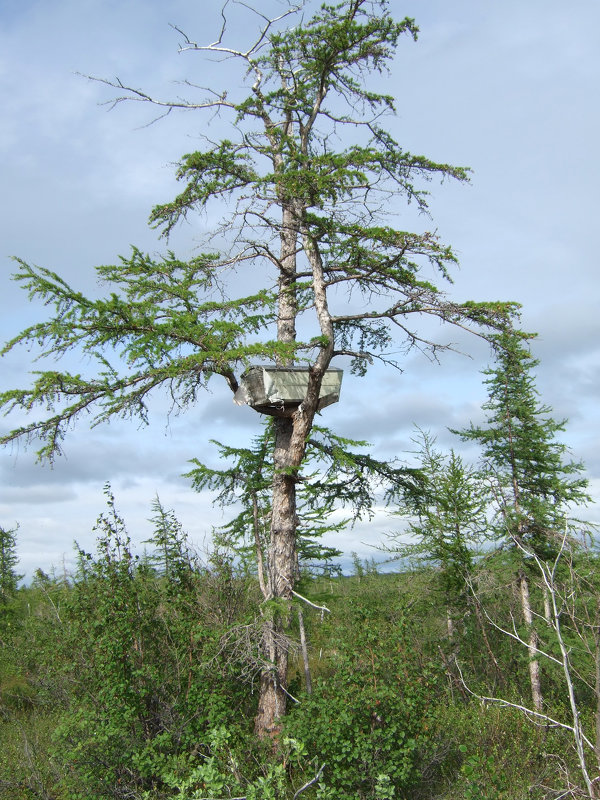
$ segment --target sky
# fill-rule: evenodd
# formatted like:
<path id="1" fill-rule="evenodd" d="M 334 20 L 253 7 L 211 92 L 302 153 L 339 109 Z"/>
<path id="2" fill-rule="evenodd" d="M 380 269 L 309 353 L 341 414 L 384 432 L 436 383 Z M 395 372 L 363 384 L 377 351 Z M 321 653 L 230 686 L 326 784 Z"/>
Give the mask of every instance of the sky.
<path id="1" fill-rule="evenodd" d="M 536 384 L 556 419 L 569 419 L 564 439 L 585 466 L 594 498 L 600 501 L 599 407 L 600 326 L 596 237 L 600 167 L 596 154 L 600 123 L 600 4 L 595 0 L 535 0 L 494 3 L 477 0 L 392 0 L 395 15 L 414 17 L 420 29 L 419 41 L 402 40 L 390 73 L 377 87 L 396 96 L 397 115 L 386 123 L 403 148 L 438 161 L 472 168 L 471 184 L 430 184 L 432 221 L 415 219 L 399 199 L 394 224 L 433 227 L 461 259 L 449 292 L 455 299 L 514 300 L 522 304 L 522 328 L 537 333 L 532 352 L 540 361 Z M 133 245 L 154 253 L 166 246 L 146 224 L 151 207 L 175 196 L 174 162 L 199 146 L 209 120 L 199 112 L 174 113 L 150 126 L 156 114 L 144 103 L 121 104 L 110 111 L 111 90 L 83 76 L 116 78 L 165 98 L 177 97 L 182 79 L 217 88 L 240 80 L 231 63 L 209 63 L 198 53 L 179 53 L 177 26 L 201 44 L 218 38 L 221 0 L 0 0 L 0 340 L 5 341 L 47 313 L 10 280 L 14 255 L 56 271 L 82 291 L 96 292 L 94 265 L 113 263 Z M 243 444 L 260 431 L 260 418 L 251 409 L 234 406 L 226 387 L 216 386 L 181 417 L 167 417 L 167 402 L 156 399 L 149 427 L 123 421 L 89 430 L 83 420 L 65 441 L 65 455 L 52 466 L 36 464 L 34 453 L 18 445 L 0 450 L 0 525 L 18 528 L 19 571 L 29 576 L 37 569 L 72 570 L 74 541 L 93 551 L 96 519 L 104 509 L 103 487 L 109 482 L 136 545 L 151 536 L 151 505 L 156 496 L 176 513 L 198 549 L 209 546 L 212 527 L 224 519 L 208 493 L 196 494 L 182 475 L 194 457 L 216 464 L 216 452 L 209 439 Z M 376 457 L 410 459 L 416 427 L 432 432 L 443 449 L 461 445 L 447 430 L 481 420 L 485 391 L 479 371 L 490 362 L 487 347 L 475 338 L 451 334 L 462 354 L 448 353 L 435 364 L 414 353 L 405 360 L 402 373 L 376 369 L 364 380 L 345 374 L 340 403 L 325 410 L 322 421 L 342 435 L 369 441 Z M 347 553 L 379 557 L 373 547 L 398 524 L 381 510 L 372 521 L 336 537 L 332 543 Z M 219 219 L 211 210 L 176 232 L 169 245 L 183 258 L 192 254 Z M 0 386 L 4 389 L 28 386 L 32 354 L 21 348 L 0 360 Z M 239 6 L 230 24 L 231 43 L 241 46 L 254 22 Z M 282 0 L 255 0 L 267 15 L 286 7 Z M 17 426 L 17 418 L 0 418 L 2 432 Z M 589 519 L 600 519 L 596 505 L 585 511 Z M 212 120 L 211 135 L 218 135 L 220 120 Z"/>

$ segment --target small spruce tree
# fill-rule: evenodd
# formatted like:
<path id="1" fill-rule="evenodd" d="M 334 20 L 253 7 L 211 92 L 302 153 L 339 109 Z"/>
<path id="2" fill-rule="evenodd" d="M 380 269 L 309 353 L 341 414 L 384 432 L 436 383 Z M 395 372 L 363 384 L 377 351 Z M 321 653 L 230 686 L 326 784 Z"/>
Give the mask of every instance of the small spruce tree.
<path id="1" fill-rule="evenodd" d="M 456 432 L 465 440 L 480 443 L 483 451 L 483 468 L 493 487 L 496 537 L 501 541 L 528 549 L 543 561 L 554 557 L 575 506 L 588 503 L 587 481 L 582 473 L 584 465 L 567 459 L 568 447 L 556 437 L 565 430 L 566 421 L 554 421 L 549 407 L 542 404 L 535 386 L 534 371 L 539 362 L 530 354 L 529 343 L 533 336 L 518 330 L 508 329 L 492 337 L 496 365 L 485 370 L 488 399 L 483 406 L 488 416 L 484 424 Z M 540 712 L 543 703 L 538 657 L 538 637 L 534 626 L 527 561 L 519 558 L 517 578 L 524 622 L 529 635 L 529 666 L 532 696 L 535 709 Z"/>
<path id="2" fill-rule="evenodd" d="M 482 407 L 487 413 L 486 423 L 455 432 L 464 440 L 478 442 L 482 447 L 484 470 L 493 481 L 497 509 L 496 532 L 500 538 L 514 537 L 531 548 L 542 559 L 550 558 L 555 550 L 556 532 L 562 532 L 574 506 L 588 503 L 587 480 L 583 475 L 583 464 L 568 459 L 568 447 L 557 437 L 565 430 L 566 420 L 556 421 L 551 415 L 551 409 L 540 402 L 533 372 L 540 362 L 531 355 L 528 343 L 534 337 L 521 331 L 509 329 L 492 337 L 495 366 L 485 370 L 488 398 Z"/>
<path id="3" fill-rule="evenodd" d="M 413 557 L 437 569 L 437 582 L 446 607 L 449 637 L 452 638 L 454 625 L 453 620 L 456 611 L 463 609 L 472 586 L 475 552 L 486 536 L 488 529 L 487 511 L 489 495 L 480 473 L 475 469 L 464 464 L 463 459 L 453 450 L 446 454 L 436 448 L 434 439 L 430 433 L 422 431 L 417 439 L 421 482 L 417 491 L 407 496 L 407 502 L 397 514 L 403 517 L 408 515 L 409 521 L 406 530 L 391 535 L 387 550 L 402 558 Z"/>
<path id="4" fill-rule="evenodd" d="M 18 557 L 16 551 L 16 536 L 17 528 L 9 529 L 0 526 L 0 606 L 5 606 L 8 604 L 15 593 L 19 582 L 23 576 L 17 573 L 15 568 L 18 563 Z"/>

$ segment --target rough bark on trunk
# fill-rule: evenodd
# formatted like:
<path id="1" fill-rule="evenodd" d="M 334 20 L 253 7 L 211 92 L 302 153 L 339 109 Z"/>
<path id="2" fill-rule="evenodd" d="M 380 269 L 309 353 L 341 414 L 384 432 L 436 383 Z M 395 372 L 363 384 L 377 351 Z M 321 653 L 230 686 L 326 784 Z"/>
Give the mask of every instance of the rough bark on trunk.
<path id="1" fill-rule="evenodd" d="M 304 250 L 311 267 L 315 309 L 321 332 L 327 343 L 321 347 L 315 362 L 309 371 L 309 381 L 306 396 L 295 412 L 275 417 L 274 474 L 272 488 L 271 530 L 269 548 L 269 573 L 271 577 L 272 599 L 278 602 L 264 631 L 265 648 L 269 654 L 269 664 L 261 673 L 261 687 L 255 729 L 260 736 L 276 736 L 279 730 L 279 722 L 287 708 L 288 645 L 285 632 L 289 623 L 291 598 L 295 579 L 297 518 L 296 513 L 296 481 L 305 453 L 307 437 L 311 429 L 317 408 L 322 378 L 332 359 L 334 335 L 332 321 L 328 309 L 323 267 L 318 247 L 301 223 L 303 212 L 299 203 L 286 203 L 283 208 L 278 310 L 278 342 L 293 343 L 296 337 L 295 323 L 297 313 L 296 282 L 296 253 L 298 234 L 302 234 Z"/>
<path id="2" fill-rule="evenodd" d="M 529 588 L 529 582 L 526 575 L 523 570 L 520 570 L 518 576 L 519 587 L 524 621 L 528 630 L 529 642 L 528 650 L 529 654 L 529 669 L 533 706 L 536 711 L 541 712 L 543 704 L 540 677 L 540 668 L 538 656 L 538 641 L 537 634 L 533 625 L 533 618 L 530 601 Z"/>
<path id="3" fill-rule="evenodd" d="M 296 558 L 296 500 L 294 468 L 299 467 L 304 453 L 303 446 L 300 453 L 292 452 L 294 421 L 290 416 L 275 417 L 274 472 L 272 495 L 271 525 L 267 568 L 269 579 L 268 591 L 264 599 L 289 601 L 292 596 Z M 263 650 L 269 664 L 262 669 L 257 716 L 255 720 L 255 730 L 259 736 L 276 736 L 278 729 L 278 721 L 285 714 L 287 701 L 288 650 L 285 635 L 288 614 L 281 608 L 275 608 L 263 626 Z M 297 297 L 295 288 L 297 247 L 300 207 L 292 202 L 282 202 L 278 295 L 277 340 L 288 345 L 296 340 Z M 281 156 L 275 156 L 274 166 L 279 170 L 283 163 Z M 285 361 L 277 357 L 277 363 L 284 367 Z"/>
<path id="4" fill-rule="evenodd" d="M 270 662 L 261 675 L 261 688 L 255 730 L 261 736 L 276 736 L 279 730 L 279 722 L 287 709 L 288 647 L 286 631 L 290 618 L 290 607 L 295 579 L 296 563 L 296 484 L 300 467 L 305 454 L 306 438 L 311 428 L 318 401 L 322 372 L 313 370 L 305 400 L 297 411 L 291 416 L 275 417 L 274 475 L 272 493 L 271 535 L 269 547 L 269 572 L 271 576 L 272 600 L 279 601 L 272 620 L 265 628 L 264 637 Z"/>
<path id="5" fill-rule="evenodd" d="M 278 644 L 278 629 L 282 627 L 277 620 L 265 620 L 263 627 L 263 642 L 264 654 L 270 662 L 268 667 L 263 668 L 261 675 L 258 708 L 255 720 L 255 731 L 261 736 L 276 736 L 279 729 L 276 721 L 285 713 L 286 705 L 286 695 L 281 680 L 281 672 L 287 677 L 287 649 Z"/>
<path id="6" fill-rule="evenodd" d="M 266 620 L 263 636 L 264 647 L 270 663 L 262 672 L 258 711 L 255 721 L 255 729 L 261 736 L 277 734 L 279 719 L 285 714 L 287 703 L 288 648 L 285 635 L 289 614 L 285 609 L 285 603 L 291 601 L 294 578 L 296 519 L 296 504 L 295 477 L 291 472 L 293 459 L 292 446 L 293 420 L 288 417 L 275 418 L 274 474 L 272 496 L 271 537 L 269 551 L 269 572 L 271 576 L 272 600 L 283 600 L 282 607 L 274 607 L 272 619 Z"/>

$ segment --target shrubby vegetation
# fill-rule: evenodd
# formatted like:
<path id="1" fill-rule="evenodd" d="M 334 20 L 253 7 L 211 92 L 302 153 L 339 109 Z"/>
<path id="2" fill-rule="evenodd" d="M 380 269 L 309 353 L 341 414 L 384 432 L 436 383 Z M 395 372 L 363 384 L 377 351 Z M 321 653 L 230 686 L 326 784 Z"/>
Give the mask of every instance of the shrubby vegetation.
<path id="1" fill-rule="evenodd" d="M 271 425 L 247 449 L 219 444 L 223 467 L 215 471 L 196 461 L 190 476 L 197 489 L 211 488 L 234 515 L 214 537 L 214 551 L 200 558 L 192 549 L 175 515 L 156 499 L 152 511 L 152 534 L 143 553 L 135 553 L 109 485 L 106 511 L 98 518 L 96 552 L 78 550 L 75 574 L 50 577 L 39 569 L 30 585 L 18 589 L 15 530 L 0 529 L 0 788 L 3 799 L 82 800 L 298 800 L 464 800 L 597 798 L 600 751 L 600 558 L 589 530 L 574 518 L 578 507 L 588 502 L 582 465 L 571 461 L 557 436 L 564 428 L 538 400 L 528 334 L 509 329 L 491 340 L 496 363 L 485 372 L 489 394 L 485 424 L 457 433 L 481 444 L 481 463 L 470 467 L 455 451 L 441 452 L 430 434 L 420 431 L 417 466 L 390 465 L 352 451 L 358 444 L 315 426 L 300 481 L 293 586 L 285 599 L 269 591 L 273 578 L 267 529 L 272 510 L 268 491 L 276 469 L 270 453 Z M 351 518 L 370 513 L 377 489 L 393 505 L 400 527 L 382 549 L 402 563 L 398 573 L 378 574 L 375 562 L 353 555 L 354 576 L 344 577 L 334 568 L 339 551 L 321 544 L 322 534 L 343 528 L 329 517 L 343 505 Z M 261 680 L 277 667 L 270 644 L 274 638 L 287 663 L 287 710 L 268 734 L 255 723 L 260 714 Z"/>
<path id="2" fill-rule="evenodd" d="M 579 796 L 585 788 L 571 728 L 569 701 L 556 630 L 544 619 L 543 577 L 530 569 L 531 600 L 538 634 L 544 702 L 542 724 L 534 725 L 517 707 L 530 705 L 528 626 L 523 622 L 515 577 L 520 561 L 512 550 L 495 550 L 473 559 L 469 569 L 469 593 L 452 607 L 454 624 L 449 630 L 444 563 L 415 563 L 397 573 L 378 574 L 371 564 L 357 564 L 359 574 L 348 577 L 303 574 L 299 589 L 317 609 L 296 598 L 304 608 L 312 689 L 308 693 L 297 633 L 290 631 L 292 704 L 281 731 L 271 740 L 257 737 L 253 729 L 262 661 L 261 636 L 265 604 L 251 563 L 219 549 L 200 561 L 173 514 L 155 501 L 152 536 L 143 555 L 132 552 L 126 528 L 107 487 L 107 511 L 98 519 L 96 552 L 79 552 L 76 574 L 50 577 L 39 570 L 30 585 L 13 591 L 5 601 L 0 645 L 0 785 L 2 798 L 61 800 L 135 798 L 319 798 L 387 800 L 391 798 L 496 800 L 529 797 Z M 585 745 L 588 769 L 595 774 L 595 717 L 598 706 L 598 555 L 572 542 L 556 566 L 551 588 L 560 605 L 563 638 L 568 645 L 574 696 L 590 746 Z"/>

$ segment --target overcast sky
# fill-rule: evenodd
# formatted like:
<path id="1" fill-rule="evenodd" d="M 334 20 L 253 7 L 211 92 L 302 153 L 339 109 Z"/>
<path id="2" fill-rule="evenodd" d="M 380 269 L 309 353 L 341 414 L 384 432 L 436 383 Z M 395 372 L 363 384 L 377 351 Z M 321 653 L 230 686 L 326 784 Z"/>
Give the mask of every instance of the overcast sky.
<path id="1" fill-rule="evenodd" d="M 494 3 L 477 0 L 392 0 L 395 14 L 413 16 L 420 28 L 419 42 L 402 41 L 392 73 L 381 87 L 397 97 L 398 114 L 388 125 L 404 148 L 438 161 L 472 167 L 471 185 L 431 184 L 433 226 L 461 257 L 451 294 L 458 299 L 513 299 L 523 304 L 523 328 L 540 334 L 532 350 L 541 361 L 537 387 L 557 418 L 569 418 L 566 438 L 575 458 L 585 461 L 595 496 L 600 497 L 600 457 L 598 450 L 600 335 L 596 245 L 600 168 L 595 149 L 600 138 L 600 4 L 595 0 L 506 0 Z M 153 111 L 142 104 L 121 105 L 111 113 L 101 103 L 112 98 L 109 90 L 76 74 L 115 77 L 168 98 L 181 91 L 173 81 L 186 79 L 218 88 L 239 77 L 194 53 L 177 54 L 179 36 L 168 24 L 177 25 L 202 44 L 218 35 L 221 0 L 0 0 L 1 317 L 0 339 L 7 340 L 29 323 L 45 316 L 10 280 L 12 254 L 57 271 L 81 290 L 94 291 L 94 265 L 113 262 L 133 244 L 153 252 L 165 247 L 146 223 L 151 207 L 174 197 L 173 162 L 197 147 L 208 120 L 197 112 L 178 113 L 148 127 Z M 192 457 L 215 460 L 208 438 L 242 444 L 259 431 L 259 416 L 248 408 L 235 408 L 225 387 L 216 386 L 185 416 L 168 420 L 159 401 L 148 429 L 122 422 L 89 431 L 82 423 L 66 441 L 66 456 L 52 468 L 35 464 L 32 453 L 13 447 L 0 452 L 0 525 L 19 525 L 20 572 L 72 565 L 72 540 L 89 550 L 94 547 L 93 523 L 103 508 L 102 486 L 109 480 L 136 543 L 149 537 L 150 506 L 156 494 L 175 511 L 200 548 L 221 516 L 208 497 L 195 494 L 181 475 Z M 411 355 L 401 374 L 377 370 L 365 381 L 345 375 L 341 403 L 326 410 L 322 420 L 341 434 L 370 441 L 378 457 L 408 457 L 415 425 L 432 432 L 444 448 L 459 445 L 446 430 L 479 419 L 485 394 L 479 371 L 488 363 L 488 351 L 478 343 L 461 337 L 456 340 L 472 357 L 449 355 L 438 365 Z M 369 547 L 395 524 L 382 516 L 337 539 L 338 548 L 371 556 Z M 22 349 L 0 361 L 0 384 L 5 388 L 28 386 L 29 354 Z M 215 219 L 209 214 L 178 231 L 171 243 L 181 257 L 189 256 Z M 240 12 L 230 31 L 238 45 L 252 22 Z M 256 0 L 267 13 L 286 5 L 278 0 Z M 410 217 L 399 201 L 396 225 L 401 229 Z M 2 431 L 14 427 L 16 419 L 1 419 Z"/>

